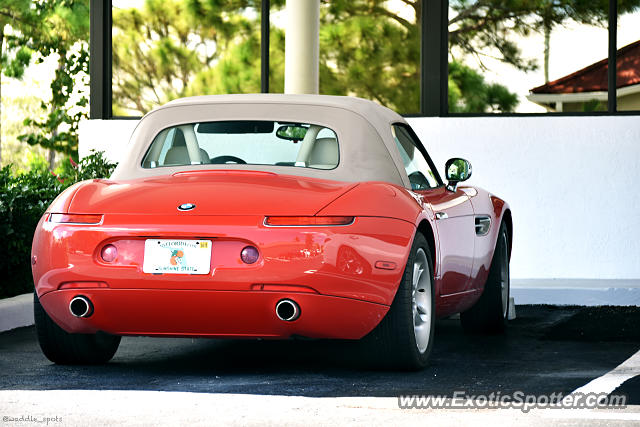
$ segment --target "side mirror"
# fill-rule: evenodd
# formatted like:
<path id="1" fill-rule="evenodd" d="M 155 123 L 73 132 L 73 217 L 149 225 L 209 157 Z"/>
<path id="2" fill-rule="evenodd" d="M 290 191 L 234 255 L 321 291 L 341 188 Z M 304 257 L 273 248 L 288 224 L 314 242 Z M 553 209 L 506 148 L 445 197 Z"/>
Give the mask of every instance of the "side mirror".
<path id="1" fill-rule="evenodd" d="M 457 183 L 468 180 L 472 174 L 472 168 L 471 164 L 467 160 L 460 158 L 452 158 L 447 161 L 445 165 L 445 170 L 446 178 L 448 182 L 447 187 L 448 190 L 454 192 L 457 190 Z"/>

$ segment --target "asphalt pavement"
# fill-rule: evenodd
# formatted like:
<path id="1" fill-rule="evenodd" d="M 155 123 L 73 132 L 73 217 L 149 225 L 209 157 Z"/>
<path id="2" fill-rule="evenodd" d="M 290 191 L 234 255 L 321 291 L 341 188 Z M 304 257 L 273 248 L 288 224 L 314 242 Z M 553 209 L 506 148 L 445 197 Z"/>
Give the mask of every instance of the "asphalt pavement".
<path id="1" fill-rule="evenodd" d="M 399 395 L 425 395 L 453 397 L 457 392 L 473 396 L 492 393 L 511 394 L 519 392 L 529 395 L 567 394 L 608 373 L 640 350 L 640 307 L 595 308 L 537 306 L 517 306 L 517 316 L 504 336 L 465 336 L 457 319 L 438 320 L 430 366 L 419 372 L 396 372 L 371 369 L 363 362 L 366 358 L 355 343 L 330 341 L 301 341 L 231 340 L 124 337 L 113 360 L 104 366 L 56 366 L 41 354 L 33 327 L 22 328 L 0 334 L 0 411 L 14 411 L 39 396 L 49 404 L 53 395 L 27 391 L 68 390 L 105 391 L 100 397 L 115 391 L 182 392 L 220 396 L 217 403 L 236 397 L 267 402 L 280 397 L 353 399 L 364 398 L 394 398 L 376 402 L 397 402 Z M 639 376 L 625 381 L 615 392 L 625 392 L 632 406 L 640 403 Z M 620 412 L 614 417 L 617 422 L 640 423 L 640 408 L 629 407 L 620 419 Z M 444 418 L 444 412 L 438 412 L 436 418 L 451 421 L 476 413 L 481 421 L 483 416 L 476 411 L 450 412 L 451 417 Z M 591 421 L 607 424 L 612 419 L 595 416 Z M 299 403 L 312 412 L 313 404 Z M 573 411 L 568 419 L 579 424 Z M 332 407 L 328 400 L 313 400 Z M 229 401 L 226 408 L 235 407 Z"/>

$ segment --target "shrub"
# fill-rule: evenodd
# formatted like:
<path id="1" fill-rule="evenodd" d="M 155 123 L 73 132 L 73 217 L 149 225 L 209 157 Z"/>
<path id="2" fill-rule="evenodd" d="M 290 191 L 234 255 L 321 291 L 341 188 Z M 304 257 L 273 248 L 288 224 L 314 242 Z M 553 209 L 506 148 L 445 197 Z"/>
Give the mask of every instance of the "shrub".
<path id="1" fill-rule="evenodd" d="M 43 169 L 38 165 L 23 173 L 15 173 L 11 165 L 3 167 L 0 171 L 0 235 L 5 237 L 0 244 L 0 299 L 33 291 L 33 285 L 30 260 L 31 246 L 34 232 L 38 222 L 49 205 L 61 191 L 79 180 L 108 177 L 115 166 L 104 159 L 102 152 L 94 152 L 77 164 L 70 159 L 59 169 L 57 175 Z"/>
<path id="2" fill-rule="evenodd" d="M 61 177 L 64 181 L 70 180 L 69 185 L 83 180 L 109 177 L 117 165 L 112 163 L 104 158 L 104 153 L 100 151 L 91 150 L 91 154 L 83 158 L 79 163 L 75 163 L 70 157 L 63 162 L 56 170 L 56 174 Z"/>

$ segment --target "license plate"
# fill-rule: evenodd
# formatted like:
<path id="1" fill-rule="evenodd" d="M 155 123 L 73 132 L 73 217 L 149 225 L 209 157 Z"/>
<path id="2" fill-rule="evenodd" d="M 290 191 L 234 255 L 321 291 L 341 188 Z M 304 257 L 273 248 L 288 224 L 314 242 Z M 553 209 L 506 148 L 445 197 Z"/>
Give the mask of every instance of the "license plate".
<path id="1" fill-rule="evenodd" d="M 184 274 L 208 274 L 210 270 L 212 243 L 210 240 L 181 240 L 159 239 L 146 239 L 145 246 L 143 268 L 143 273 Z"/>

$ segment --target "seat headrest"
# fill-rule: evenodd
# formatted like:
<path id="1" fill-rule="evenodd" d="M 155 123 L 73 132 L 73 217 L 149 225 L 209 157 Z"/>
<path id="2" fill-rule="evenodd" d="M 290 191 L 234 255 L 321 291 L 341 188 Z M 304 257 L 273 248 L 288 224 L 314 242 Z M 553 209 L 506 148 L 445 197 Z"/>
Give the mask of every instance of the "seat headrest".
<path id="1" fill-rule="evenodd" d="M 163 165 L 187 165 L 191 164 L 191 163 L 187 147 L 186 146 L 171 147 L 167 152 L 164 161 Z M 199 149 L 201 159 L 200 161 L 204 164 L 211 163 L 207 152 L 203 149 Z"/>
<path id="2" fill-rule="evenodd" d="M 172 147 L 186 147 L 186 142 L 183 131 L 181 129 L 177 128 L 176 130 L 175 128 L 175 134 L 172 143 Z"/>
<path id="3" fill-rule="evenodd" d="M 167 151 L 164 161 L 164 165 L 185 165 L 190 164 L 190 160 L 187 148 L 186 146 L 180 146 L 176 147 L 174 146 Z"/>
<path id="4" fill-rule="evenodd" d="M 339 159 L 339 150 L 336 138 L 327 137 L 323 138 L 318 138 L 315 142 L 310 154 L 308 162 L 309 166 L 324 169 L 331 169 L 338 165 Z"/>

